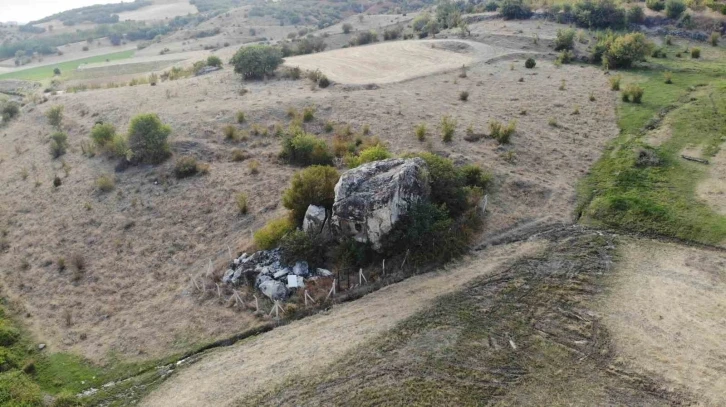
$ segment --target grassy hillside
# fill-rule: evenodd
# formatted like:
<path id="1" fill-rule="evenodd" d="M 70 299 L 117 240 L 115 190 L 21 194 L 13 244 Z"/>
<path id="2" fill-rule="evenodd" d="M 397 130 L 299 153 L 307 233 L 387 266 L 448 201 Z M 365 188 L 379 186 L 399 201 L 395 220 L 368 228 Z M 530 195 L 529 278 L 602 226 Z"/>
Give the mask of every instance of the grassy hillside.
<path id="1" fill-rule="evenodd" d="M 0 75 L 0 80 L 7 79 L 15 79 L 36 81 L 40 81 L 54 77 L 54 69 L 58 67 L 61 71 L 61 79 L 69 77 L 80 65 L 85 64 L 96 63 L 130 58 L 136 51 L 130 50 L 115 53 L 100 55 L 92 57 L 59 63 L 54 65 L 49 65 L 26 69 Z"/>
<path id="2" fill-rule="evenodd" d="M 583 219 L 589 223 L 621 228 L 632 231 L 665 235 L 707 243 L 718 244 L 726 241 L 726 217 L 719 214 L 695 196 L 696 185 L 707 177 L 708 165 L 684 160 L 681 156 L 686 148 L 699 158 L 708 159 L 716 155 L 726 139 L 726 53 L 723 48 L 703 47 L 701 59 L 691 58 L 685 43 L 666 47 L 667 58 L 651 60 L 651 69 L 634 70 L 622 73 L 622 87 L 629 83 L 638 83 L 645 91 L 642 104 L 619 102 L 618 112 L 621 134 L 609 147 L 583 184 L 581 191 Z M 672 72 L 672 84 L 665 83 L 666 72 Z M 655 133 L 666 134 L 656 138 Z"/>

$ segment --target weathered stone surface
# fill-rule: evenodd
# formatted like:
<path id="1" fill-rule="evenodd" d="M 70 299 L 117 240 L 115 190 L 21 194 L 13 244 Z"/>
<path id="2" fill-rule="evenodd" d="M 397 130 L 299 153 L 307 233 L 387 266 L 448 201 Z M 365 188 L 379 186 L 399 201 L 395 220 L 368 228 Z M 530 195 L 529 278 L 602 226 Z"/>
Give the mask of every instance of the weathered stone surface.
<path id="1" fill-rule="evenodd" d="M 429 193 L 428 172 L 426 162 L 419 157 L 409 159 L 390 159 L 368 163 L 344 173 L 335 187 L 335 202 L 333 206 L 332 225 L 335 234 L 340 237 L 351 237 L 360 242 L 370 242 L 374 249 L 380 249 L 380 241 L 383 236 L 392 230 L 396 223 L 405 215 L 412 204 L 428 198 Z"/>
<path id="2" fill-rule="evenodd" d="M 268 280 L 263 282 L 259 286 L 259 290 L 266 296 L 273 300 L 283 300 L 287 297 L 288 293 L 287 288 L 285 283 L 275 280 Z"/>
<path id="3" fill-rule="evenodd" d="M 309 267 L 308 263 L 304 261 L 299 261 L 301 262 L 296 262 L 296 263 L 293 268 L 292 273 L 298 276 L 302 276 L 304 277 L 309 275 L 310 274 Z"/>
<path id="4" fill-rule="evenodd" d="M 316 270 L 316 274 L 321 277 L 329 277 L 333 276 L 333 273 L 327 269 L 317 268 Z"/>
<path id="5" fill-rule="evenodd" d="M 304 217 L 303 224 L 303 231 L 316 234 L 322 232 L 326 222 L 327 218 L 327 210 L 323 207 L 314 205 L 310 205 L 307 209 Z"/>

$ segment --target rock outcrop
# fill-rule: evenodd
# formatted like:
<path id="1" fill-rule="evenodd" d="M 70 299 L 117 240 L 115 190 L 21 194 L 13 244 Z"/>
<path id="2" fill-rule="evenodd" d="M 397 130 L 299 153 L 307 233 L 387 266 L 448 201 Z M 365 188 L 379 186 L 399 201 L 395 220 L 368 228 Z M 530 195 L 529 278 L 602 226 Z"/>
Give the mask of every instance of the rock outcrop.
<path id="1" fill-rule="evenodd" d="M 428 170 L 425 161 L 419 158 L 409 159 L 390 159 L 368 163 L 343 173 L 335 188 L 335 200 L 332 213 L 332 227 L 335 235 L 341 238 L 351 237 L 360 242 L 370 242 L 375 250 L 379 250 L 382 237 L 393 229 L 395 225 L 408 211 L 412 204 L 428 198 L 429 193 Z"/>

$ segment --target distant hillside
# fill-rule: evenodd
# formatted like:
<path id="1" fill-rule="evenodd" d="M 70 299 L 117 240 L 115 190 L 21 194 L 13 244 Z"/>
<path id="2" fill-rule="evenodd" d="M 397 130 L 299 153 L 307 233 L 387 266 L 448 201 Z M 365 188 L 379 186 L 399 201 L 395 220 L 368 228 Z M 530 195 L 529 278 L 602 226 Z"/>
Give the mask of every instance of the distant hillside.
<path id="1" fill-rule="evenodd" d="M 136 0 L 130 3 L 100 4 L 69 10 L 54 14 L 39 20 L 30 22 L 29 25 L 44 23 L 56 20 L 60 20 L 64 25 L 71 26 L 86 22 L 100 24 L 104 24 L 115 23 L 119 21 L 118 13 L 136 10 L 143 7 L 152 5 L 152 2 L 147 0 Z"/>

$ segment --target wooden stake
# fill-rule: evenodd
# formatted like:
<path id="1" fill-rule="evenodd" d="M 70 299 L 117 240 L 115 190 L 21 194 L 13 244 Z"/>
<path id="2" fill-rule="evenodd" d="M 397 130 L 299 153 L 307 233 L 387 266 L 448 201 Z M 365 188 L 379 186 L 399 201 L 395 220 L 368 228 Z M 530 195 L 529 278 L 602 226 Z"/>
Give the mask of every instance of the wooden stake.
<path id="1" fill-rule="evenodd" d="M 363 282 L 364 280 L 367 284 L 367 280 L 363 273 L 363 271 L 361 267 L 359 270 L 359 285 L 363 286 Z"/>
<path id="2" fill-rule="evenodd" d="M 256 295 L 253 295 L 253 296 L 255 300 L 256 312 L 259 312 L 259 306 L 258 297 L 257 299 Z"/>
<path id="3" fill-rule="evenodd" d="M 326 301 L 332 296 L 330 295 L 335 295 L 336 279 L 334 279 L 332 284 L 331 289 L 326 297 Z"/>
<path id="4" fill-rule="evenodd" d="M 404 269 L 403 268 L 405 264 L 410 251 L 410 249 L 407 249 L 407 251 L 401 266 L 400 269 Z"/>
<path id="5" fill-rule="evenodd" d="M 308 304 L 308 300 L 310 300 L 310 302 L 314 304 L 316 303 L 314 299 L 310 296 L 307 290 L 305 290 L 305 305 L 307 308 Z"/>
<path id="6" fill-rule="evenodd" d="M 229 246 L 227 244 L 227 247 L 228 253 L 232 261 L 234 261 L 235 260 L 234 256 L 232 256 L 231 250 Z"/>
<path id="7" fill-rule="evenodd" d="M 384 276 L 386 275 L 385 268 L 385 259 L 383 259 L 382 262 L 382 275 Z"/>
<path id="8" fill-rule="evenodd" d="M 221 298 L 221 291 L 220 287 L 218 283 L 215 283 L 217 289 L 218 297 L 219 298 Z"/>

